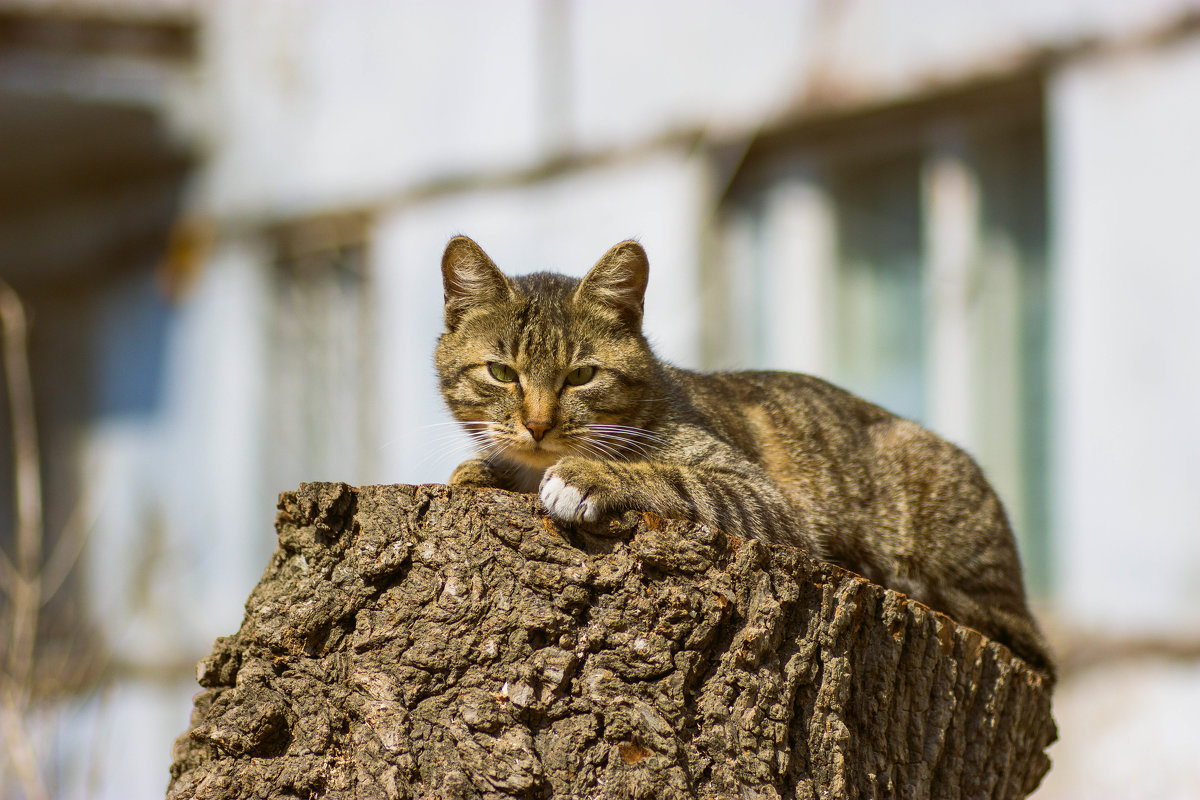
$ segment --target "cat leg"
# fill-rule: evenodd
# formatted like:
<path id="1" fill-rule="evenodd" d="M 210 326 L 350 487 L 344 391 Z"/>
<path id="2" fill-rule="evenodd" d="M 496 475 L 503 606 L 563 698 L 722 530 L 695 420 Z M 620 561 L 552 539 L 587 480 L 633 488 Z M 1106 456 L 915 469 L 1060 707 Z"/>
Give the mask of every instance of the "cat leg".
<path id="1" fill-rule="evenodd" d="M 739 470 L 670 462 L 622 462 L 566 457 L 547 470 L 542 480 L 539 493 L 549 515 L 565 523 L 592 522 L 604 516 L 630 510 L 653 512 L 663 516 L 708 524 L 730 535 L 812 548 L 800 533 L 800 520 L 777 486 L 763 473 L 749 464 Z"/>
<path id="2" fill-rule="evenodd" d="M 947 614 L 957 622 L 980 631 L 1003 644 L 1037 670 L 1047 675 L 1053 683 L 1056 676 L 1055 664 L 1047 643 L 1023 601 L 1009 594 L 991 595 L 957 587 L 949 587 L 933 593 L 927 601 L 917 593 L 913 595 L 938 610 Z"/>
<path id="3" fill-rule="evenodd" d="M 492 464 L 482 458 L 474 458 L 463 462 L 453 472 L 448 481 L 448 485 L 476 488 L 506 488 L 503 477 Z"/>

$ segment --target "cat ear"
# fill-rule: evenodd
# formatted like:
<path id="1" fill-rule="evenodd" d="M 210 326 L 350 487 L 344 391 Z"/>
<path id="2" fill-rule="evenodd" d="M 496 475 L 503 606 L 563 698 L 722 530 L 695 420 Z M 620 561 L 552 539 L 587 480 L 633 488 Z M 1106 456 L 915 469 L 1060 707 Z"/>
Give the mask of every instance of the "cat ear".
<path id="1" fill-rule="evenodd" d="M 447 245 L 442 258 L 442 269 L 444 292 L 444 310 L 447 327 L 453 330 L 465 312 L 471 308 L 504 300 L 511 295 L 509 282 L 483 250 L 470 238 L 456 235 Z"/>
<path id="2" fill-rule="evenodd" d="M 629 240 L 615 245 L 598 261 L 585 277 L 575 293 L 575 299 L 607 305 L 616 311 L 625 323 L 636 330 L 640 329 L 649 268 L 647 256 L 641 245 L 637 241 Z"/>

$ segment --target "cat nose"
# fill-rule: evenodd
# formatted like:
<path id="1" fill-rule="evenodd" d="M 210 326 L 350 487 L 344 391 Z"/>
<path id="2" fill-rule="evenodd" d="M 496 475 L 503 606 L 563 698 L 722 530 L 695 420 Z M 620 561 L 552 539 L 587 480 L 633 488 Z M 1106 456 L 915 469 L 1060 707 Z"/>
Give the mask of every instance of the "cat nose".
<path id="1" fill-rule="evenodd" d="M 541 442 L 545 434 L 553 425 L 549 422 L 525 422 L 525 427 L 529 430 L 535 441 Z"/>

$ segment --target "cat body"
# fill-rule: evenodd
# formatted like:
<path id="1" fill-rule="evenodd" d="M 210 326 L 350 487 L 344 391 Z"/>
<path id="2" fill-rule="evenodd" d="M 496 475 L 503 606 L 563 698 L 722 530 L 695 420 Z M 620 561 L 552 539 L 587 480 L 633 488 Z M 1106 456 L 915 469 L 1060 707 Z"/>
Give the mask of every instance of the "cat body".
<path id="1" fill-rule="evenodd" d="M 797 547 L 909 595 L 1006 644 L 1034 666 L 1052 675 L 1052 659 L 1026 605 L 1016 545 L 1001 503 L 971 457 L 922 427 L 814 377 L 784 372 L 697 373 L 657 360 L 640 330 L 649 263 L 641 246 L 631 241 L 614 246 L 582 280 L 548 273 L 509 278 L 469 238 L 455 237 L 443 256 L 446 328 L 434 353 L 442 392 L 451 411 L 478 445 L 479 455 L 456 468 L 450 483 L 539 493 L 549 514 L 564 523 L 586 522 L 631 509 L 708 524 L 732 535 Z"/>

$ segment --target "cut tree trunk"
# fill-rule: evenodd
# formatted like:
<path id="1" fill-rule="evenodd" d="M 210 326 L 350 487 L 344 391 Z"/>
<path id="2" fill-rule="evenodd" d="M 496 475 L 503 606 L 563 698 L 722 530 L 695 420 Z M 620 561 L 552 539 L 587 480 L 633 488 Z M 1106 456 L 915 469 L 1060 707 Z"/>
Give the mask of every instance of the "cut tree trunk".
<path id="1" fill-rule="evenodd" d="M 176 742 L 169 798 L 900 798 L 1019 798 L 1033 791 L 1050 765 L 1043 749 L 1055 739 L 1047 681 L 1001 646 L 910 599 L 796 550 L 731 537 L 705 527 L 631 512 L 592 531 L 562 528 L 547 518 L 533 495 L 432 486 L 304 485 L 280 497 L 277 552 L 248 600 L 243 625 L 197 666 L 200 685 L 190 730 Z"/>

